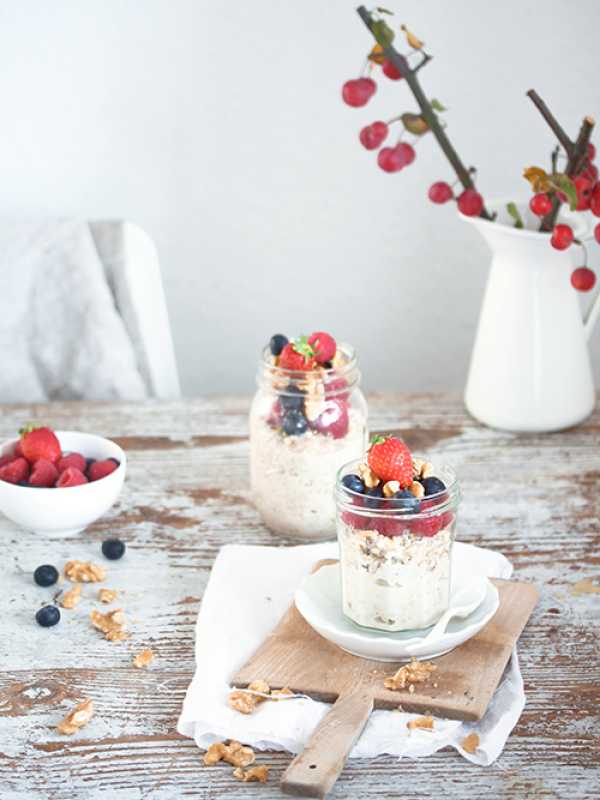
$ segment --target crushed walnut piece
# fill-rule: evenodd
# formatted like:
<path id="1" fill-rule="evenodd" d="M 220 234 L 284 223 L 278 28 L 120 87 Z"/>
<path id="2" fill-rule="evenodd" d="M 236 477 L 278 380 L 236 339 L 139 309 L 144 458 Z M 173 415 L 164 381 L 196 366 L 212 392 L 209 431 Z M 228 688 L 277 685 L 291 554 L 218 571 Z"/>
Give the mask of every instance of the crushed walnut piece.
<path id="1" fill-rule="evenodd" d="M 233 740 L 228 743 L 224 742 L 213 743 L 209 747 L 203 758 L 204 764 L 210 766 L 217 764 L 221 761 L 225 761 L 235 767 L 247 767 L 255 761 L 255 753 L 251 747 L 243 746 L 238 742 Z"/>
<path id="2" fill-rule="evenodd" d="M 233 772 L 233 777 L 244 782 L 257 782 L 266 783 L 268 778 L 268 774 L 271 767 L 266 765 L 257 765 L 245 771 L 240 768 L 236 768 Z"/>
<path id="3" fill-rule="evenodd" d="M 294 692 L 287 687 L 277 690 L 272 690 L 271 693 L 270 698 L 276 701 L 283 697 L 290 697 L 288 696 L 295 697 Z"/>
<path id="4" fill-rule="evenodd" d="M 125 619 L 123 609 L 115 609 L 104 614 L 94 609 L 90 614 L 90 618 L 93 626 L 104 633 L 106 639 L 110 641 L 120 641 L 129 638 L 130 635 L 124 628 Z"/>
<path id="5" fill-rule="evenodd" d="M 93 715 L 94 711 L 93 701 L 90 699 L 85 699 L 71 710 L 57 726 L 59 733 L 67 735 L 72 735 L 89 722 Z"/>
<path id="6" fill-rule="evenodd" d="M 422 716 L 408 722 L 406 727 L 410 730 L 418 729 L 427 730 L 433 730 L 434 724 L 434 720 L 432 716 Z"/>
<path id="7" fill-rule="evenodd" d="M 418 661 L 414 656 L 409 663 L 403 666 L 392 676 L 388 676 L 384 681 L 385 688 L 395 691 L 408 687 L 409 691 L 414 692 L 413 684 L 420 683 L 427 681 L 431 673 L 436 670 L 436 666 L 431 662 Z"/>
<path id="8" fill-rule="evenodd" d="M 474 732 L 470 732 L 461 742 L 461 747 L 468 753 L 473 754 L 477 749 L 479 745 L 480 741 L 478 734 Z"/>
<path id="9" fill-rule="evenodd" d="M 271 690 L 268 684 L 260 679 L 249 684 L 246 690 L 238 689 L 234 690 L 229 694 L 228 703 L 230 707 L 241 713 L 248 714 L 252 713 L 257 705 L 262 702 L 270 696 Z"/>
<path id="10" fill-rule="evenodd" d="M 104 580 L 106 576 L 106 572 L 105 568 L 92 562 L 84 562 L 77 560 L 70 560 L 65 564 L 64 571 L 65 576 L 72 582 L 81 582 L 85 583 L 92 582 L 100 582 Z"/>
<path id="11" fill-rule="evenodd" d="M 409 487 L 409 491 L 416 497 L 419 499 L 423 498 L 425 494 L 425 490 L 423 485 L 419 481 L 414 481 Z"/>
<path id="12" fill-rule="evenodd" d="M 133 659 L 133 663 L 135 667 L 139 669 L 147 667 L 154 659 L 154 655 L 153 651 L 149 649 L 145 649 L 136 655 Z"/>
<path id="13" fill-rule="evenodd" d="M 393 497 L 394 494 L 400 490 L 400 485 L 398 481 L 389 481 L 384 484 L 383 489 L 383 495 L 388 498 Z"/>
<path id="14" fill-rule="evenodd" d="M 106 588 L 100 588 L 98 592 L 98 599 L 101 603 L 106 604 L 110 604 L 116 599 L 117 595 L 117 591 Z"/>
<path id="15" fill-rule="evenodd" d="M 59 600 L 61 607 L 67 609 L 72 609 L 78 604 L 81 598 L 81 584 L 77 583 L 70 589 L 61 593 Z"/>
<path id="16" fill-rule="evenodd" d="M 364 483 L 367 488 L 374 488 L 378 486 L 380 482 L 380 480 L 366 463 L 364 463 L 359 465 L 357 469 L 357 473 Z"/>
<path id="17" fill-rule="evenodd" d="M 413 469 L 415 477 L 424 479 L 433 475 L 433 466 L 431 463 L 419 458 L 413 458 Z"/>

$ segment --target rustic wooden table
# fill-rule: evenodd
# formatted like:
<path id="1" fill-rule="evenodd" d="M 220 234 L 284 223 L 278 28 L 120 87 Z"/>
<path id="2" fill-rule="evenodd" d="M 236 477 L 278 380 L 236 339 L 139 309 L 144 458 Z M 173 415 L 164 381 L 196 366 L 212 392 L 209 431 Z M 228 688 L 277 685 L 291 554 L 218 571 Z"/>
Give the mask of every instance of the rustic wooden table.
<path id="1" fill-rule="evenodd" d="M 39 540 L 0 518 L 2 597 L 0 652 L 0 796 L 2 800 L 43 798 L 133 800 L 145 798 L 278 798 L 278 779 L 291 758 L 287 753 L 268 754 L 273 769 L 267 786 L 235 782 L 228 768 L 204 767 L 196 745 L 175 733 L 176 720 L 194 667 L 193 632 L 197 611 L 216 553 L 223 543 L 286 544 L 264 528 L 249 500 L 247 476 L 247 398 L 217 397 L 173 403 L 125 404 L 69 404 L 0 407 L 0 437 L 9 437 L 26 420 L 42 420 L 57 428 L 94 431 L 116 439 L 128 451 L 129 473 L 121 499 L 108 515 L 79 537 L 62 541 Z M 466 415 L 456 395 L 388 395 L 370 397 L 371 430 L 400 432 L 415 451 L 437 453 L 457 465 L 465 491 L 458 533 L 463 540 L 496 548 L 513 560 L 518 578 L 538 584 L 542 598 L 520 641 L 519 651 L 529 702 L 500 759 L 490 768 L 474 767 L 450 749 L 414 763 L 389 757 L 350 761 L 331 795 L 336 798 L 515 798 L 588 798 L 600 796 L 600 533 L 600 412 L 577 429 L 554 435 L 512 435 L 479 427 Z M 34 624 L 33 613 L 50 591 L 35 586 L 29 573 L 42 562 L 62 566 L 68 558 L 99 559 L 100 541 L 116 534 L 128 543 L 127 557 L 110 563 L 106 585 L 119 590 L 135 636 L 127 643 L 108 643 L 88 626 L 89 600 L 64 615 L 60 625 L 47 631 Z M 81 697 L 92 697 L 98 710 L 92 722 L 72 739 L 58 735 L 54 726 Z M 144 646 L 150 646 L 158 656 L 148 672 L 133 669 L 130 658 Z"/>

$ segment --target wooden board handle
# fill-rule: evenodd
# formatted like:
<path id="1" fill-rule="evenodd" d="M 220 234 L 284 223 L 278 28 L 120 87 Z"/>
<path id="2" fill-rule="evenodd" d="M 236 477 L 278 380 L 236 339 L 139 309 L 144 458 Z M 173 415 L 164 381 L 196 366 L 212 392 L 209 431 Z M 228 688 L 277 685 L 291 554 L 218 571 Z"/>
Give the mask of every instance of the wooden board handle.
<path id="1" fill-rule="evenodd" d="M 304 797 L 322 798 L 330 791 L 343 768 L 347 757 L 365 725 L 373 708 L 373 697 L 369 688 L 361 686 L 341 694 L 330 710 L 316 728 L 304 749 L 291 763 L 282 777 L 281 788 L 284 793 Z"/>

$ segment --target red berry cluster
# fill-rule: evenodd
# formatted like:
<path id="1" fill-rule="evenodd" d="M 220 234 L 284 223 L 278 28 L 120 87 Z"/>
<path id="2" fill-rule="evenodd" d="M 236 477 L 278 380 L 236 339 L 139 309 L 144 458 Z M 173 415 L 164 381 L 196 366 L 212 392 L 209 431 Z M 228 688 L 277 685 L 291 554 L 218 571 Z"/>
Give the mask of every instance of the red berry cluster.
<path id="1" fill-rule="evenodd" d="M 379 150 L 377 157 L 377 164 L 385 173 L 397 173 L 415 161 L 416 153 L 414 146 L 399 139 L 395 145 L 380 148 L 389 135 L 391 122 L 377 120 L 363 127 L 359 133 L 359 140 L 366 150 Z M 441 181 L 433 184 L 428 191 L 429 199 L 436 204 L 442 204 L 455 199 L 460 212 L 467 216 L 479 216 L 484 206 L 483 197 L 473 188 L 467 188 L 455 198 L 452 187 L 447 183 Z M 353 107 L 361 107 L 367 104 L 378 88 L 373 78 L 362 77 L 347 81 L 342 88 L 342 97 L 344 102 Z M 383 59 L 381 63 L 381 72 L 391 80 L 400 80 L 403 76 L 391 60 Z"/>
<path id="2" fill-rule="evenodd" d="M 48 428 L 36 428 L 28 427 L 23 430 L 20 438 L 13 450 L 0 458 L 0 480 L 9 483 L 38 488 L 65 488 L 80 485 L 106 477 L 118 468 L 119 462 L 114 459 L 100 460 L 88 459 L 76 452 L 64 453 L 54 432 Z"/>
<path id="3" fill-rule="evenodd" d="M 599 173 L 594 161 L 596 154 L 596 147 L 590 141 L 587 151 L 587 155 L 580 174 L 573 179 L 577 202 L 575 211 L 591 211 L 595 216 L 600 217 L 600 190 Z M 568 224 L 560 223 L 555 225 L 552 232 L 551 243 L 554 248 L 561 251 L 568 249 L 575 240 L 572 227 Z M 579 291 L 589 291 L 594 287 L 596 280 L 594 272 L 586 266 L 581 266 L 574 270 L 571 276 L 571 285 Z M 553 211 L 553 203 L 551 195 L 546 192 L 537 192 L 531 199 L 529 205 L 531 212 L 542 219 Z M 594 235 L 596 241 L 600 244 L 600 222 L 595 226 Z M 567 199 L 563 193 L 558 192 L 558 198 L 563 202 Z"/>

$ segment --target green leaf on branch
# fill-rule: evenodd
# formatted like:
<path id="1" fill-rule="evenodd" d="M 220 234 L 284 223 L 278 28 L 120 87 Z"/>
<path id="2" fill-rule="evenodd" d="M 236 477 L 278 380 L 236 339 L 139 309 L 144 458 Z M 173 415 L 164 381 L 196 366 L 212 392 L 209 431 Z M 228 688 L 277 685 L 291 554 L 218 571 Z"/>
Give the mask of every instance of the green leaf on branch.
<path id="1" fill-rule="evenodd" d="M 431 106 L 434 111 L 439 112 L 443 112 L 447 110 L 445 106 L 438 100 L 438 99 L 434 98 L 431 101 Z"/>
<path id="2" fill-rule="evenodd" d="M 427 132 L 429 130 L 429 126 L 425 119 L 421 115 L 407 112 L 402 114 L 400 118 L 406 130 L 415 135 L 420 136 Z"/>
<path id="3" fill-rule="evenodd" d="M 380 13 L 385 14 L 392 16 L 394 15 L 394 12 L 384 7 L 378 7 L 377 6 L 376 11 Z"/>
<path id="4" fill-rule="evenodd" d="M 384 20 L 377 20 L 372 23 L 371 28 L 373 34 L 378 43 L 383 47 L 388 47 L 392 44 L 395 35 L 391 28 L 387 24 Z"/>
<path id="5" fill-rule="evenodd" d="M 556 173 L 550 176 L 550 183 L 552 187 L 566 196 L 571 211 L 575 211 L 578 203 L 577 192 L 573 180 L 567 175 L 563 173 Z"/>
<path id="6" fill-rule="evenodd" d="M 515 203 L 511 201 L 512 202 L 507 203 L 506 208 L 508 213 L 514 221 L 514 227 L 518 229 L 524 228 L 523 220 L 519 211 Z"/>

